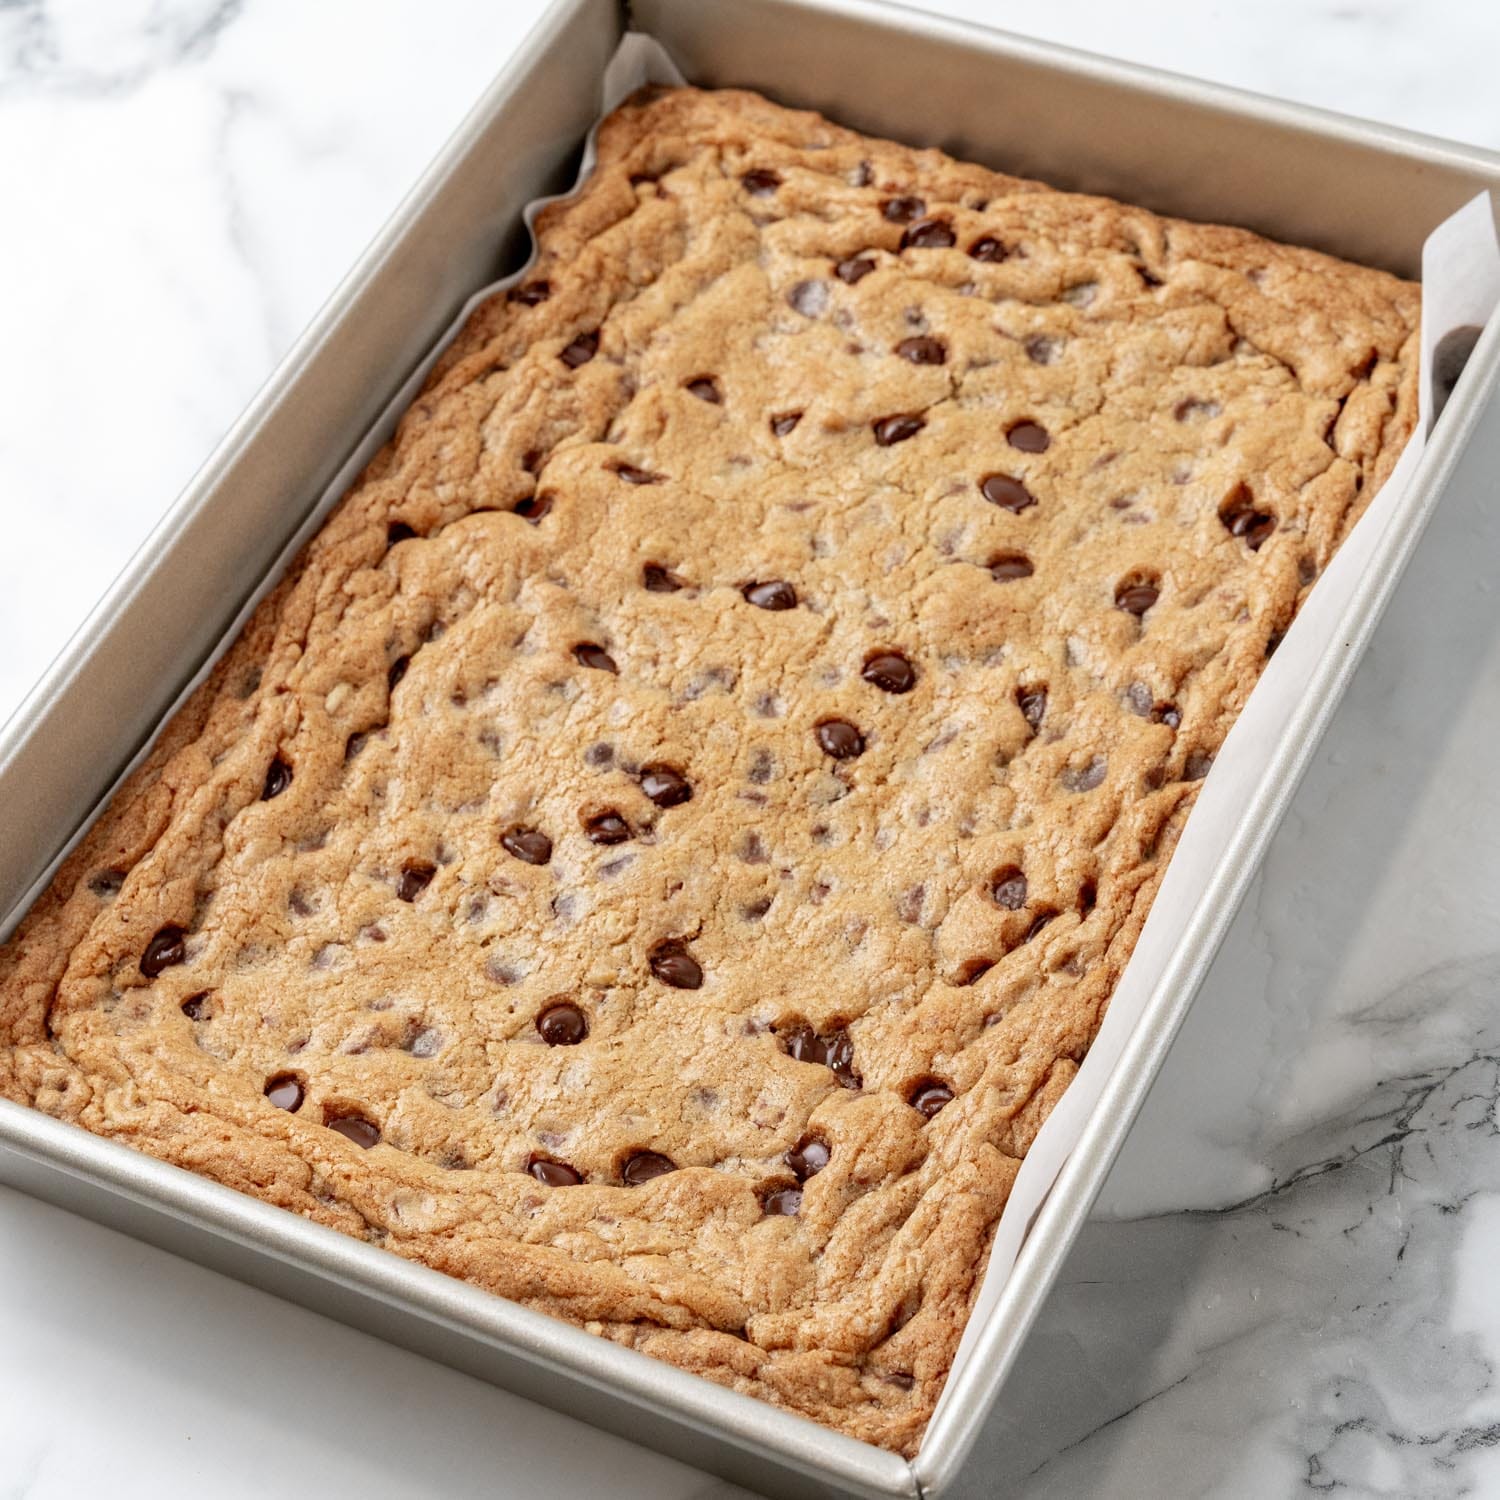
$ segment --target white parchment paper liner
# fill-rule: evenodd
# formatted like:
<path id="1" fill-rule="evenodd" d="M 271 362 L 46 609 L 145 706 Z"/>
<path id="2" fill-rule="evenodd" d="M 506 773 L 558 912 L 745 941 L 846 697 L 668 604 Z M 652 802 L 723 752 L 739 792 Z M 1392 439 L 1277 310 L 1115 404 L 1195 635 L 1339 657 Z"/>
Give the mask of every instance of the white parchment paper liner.
<path id="1" fill-rule="evenodd" d="M 1200 898 L 1206 879 L 1235 825 L 1247 789 L 1255 784 L 1325 651 L 1414 470 L 1445 391 L 1434 389 L 1435 349 L 1449 331 L 1481 328 L 1500 299 L 1500 258 L 1488 196 L 1483 193 L 1433 231 L 1424 246 L 1421 357 L 1421 420 L 1401 459 L 1316 586 L 1260 678 L 1207 777 L 1096 1039 L 1077 1074 L 1043 1127 L 1023 1162 L 995 1235 L 989 1263 L 951 1370 L 947 1388 L 951 1392 L 1012 1266 L 1032 1220 L 1075 1144 Z M 403 384 L 363 442 L 354 451 L 229 629 L 221 645 L 180 695 L 165 724 L 239 636 L 252 613 L 392 433 L 441 355 L 479 304 L 525 277 L 526 267 L 472 295 L 441 340 Z M 600 119 L 644 84 L 680 85 L 685 80 L 658 42 L 634 32 L 623 38 L 602 79 Z M 594 168 L 596 125 L 586 142 L 575 190 Z M 566 194 L 532 201 L 522 213 L 529 230 L 543 208 Z M 152 737 L 119 780 L 149 753 Z"/>

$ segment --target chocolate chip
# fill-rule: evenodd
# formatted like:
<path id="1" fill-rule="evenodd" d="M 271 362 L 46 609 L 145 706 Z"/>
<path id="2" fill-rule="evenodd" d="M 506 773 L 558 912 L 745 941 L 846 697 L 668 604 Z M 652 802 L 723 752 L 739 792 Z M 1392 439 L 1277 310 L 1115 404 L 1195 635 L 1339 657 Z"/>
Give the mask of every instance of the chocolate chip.
<path id="1" fill-rule="evenodd" d="M 938 1080 L 929 1079 L 919 1084 L 909 1096 L 909 1102 L 913 1108 L 929 1120 L 954 1098 L 953 1090 L 946 1084 Z"/>
<path id="2" fill-rule="evenodd" d="M 519 500 L 513 508 L 512 513 L 526 520 L 528 524 L 537 525 L 552 509 L 555 497 L 551 491 L 537 493 Z"/>
<path id="3" fill-rule="evenodd" d="M 821 1035 L 802 1022 L 782 1033 L 781 1040 L 788 1055 L 795 1060 L 828 1067 L 842 1086 L 852 1089 L 860 1088 L 861 1081 L 853 1066 L 854 1053 L 852 1039 L 844 1027 L 835 1027 Z"/>
<path id="4" fill-rule="evenodd" d="M 599 334 L 597 330 L 578 335 L 561 351 L 560 360 L 570 368 L 576 369 L 594 358 L 599 348 Z"/>
<path id="5" fill-rule="evenodd" d="M 764 582 L 750 583 L 743 586 L 741 592 L 747 601 L 759 608 L 770 611 L 783 611 L 795 608 L 799 600 L 795 588 L 789 583 L 778 580 Z"/>
<path id="6" fill-rule="evenodd" d="M 917 673 L 909 659 L 899 652 L 887 651 L 873 654 L 866 660 L 861 674 L 863 679 L 888 693 L 901 694 L 908 692 L 915 685 Z"/>
<path id="7" fill-rule="evenodd" d="M 406 540 L 414 539 L 417 534 L 412 527 L 402 522 L 390 523 L 387 529 L 387 547 L 393 547 Z"/>
<path id="8" fill-rule="evenodd" d="M 578 663 L 586 668 L 613 673 L 617 672 L 617 666 L 611 655 L 600 645 L 588 642 L 576 644 L 572 652 Z"/>
<path id="9" fill-rule="evenodd" d="M 891 446 L 915 436 L 925 425 L 925 419 L 918 414 L 894 414 L 877 419 L 872 425 L 876 443 L 883 447 Z"/>
<path id="10" fill-rule="evenodd" d="M 642 575 L 644 587 L 650 592 L 665 593 L 676 592 L 684 586 L 683 581 L 665 567 L 655 563 L 649 563 L 644 566 Z"/>
<path id="11" fill-rule="evenodd" d="M 701 987 L 703 980 L 703 971 L 700 965 L 680 942 L 670 940 L 657 945 L 650 955 L 649 964 L 653 975 L 661 982 L 674 988 L 695 990 Z"/>
<path id="12" fill-rule="evenodd" d="M 166 925 L 159 929 L 147 944 L 139 962 L 140 971 L 148 978 L 155 978 L 168 967 L 182 963 L 185 958 L 185 934 L 183 929 L 175 925 Z"/>
<path id="13" fill-rule="evenodd" d="M 631 835 L 631 830 L 625 818 L 616 811 L 611 810 L 591 816 L 585 823 L 585 832 L 590 841 L 598 845 L 611 846 L 627 841 Z"/>
<path id="14" fill-rule="evenodd" d="M 631 1154 L 623 1163 L 621 1169 L 621 1180 L 625 1186 L 637 1186 L 677 1170 L 676 1164 L 668 1156 L 652 1151 L 642 1151 Z"/>
<path id="15" fill-rule="evenodd" d="M 766 196 L 773 193 L 782 184 L 782 178 L 774 169 L 756 168 L 746 172 L 741 177 L 740 182 L 747 192 L 756 196 Z"/>
<path id="16" fill-rule="evenodd" d="M 1007 910 L 1020 910 L 1026 902 L 1028 891 L 1028 884 L 1024 873 L 1016 865 L 1008 865 L 995 871 L 990 878 L 990 896 L 996 905 Z"/>
<path id="17" fill-rule="evenodd" d="M 393 691 L 407 673 L 410 661 L 409 656 L 400 656 L 390 666 L 388 670 L 388 690 Z"/>
<path id="18" fill-rule="evenodd" d="M 346 763 L 353 760 L 363 750 L 368 739 L 368 734 L 361 732 L 356 732 L 347 738 L 343 757 Z"/>
<path id="19" fill-rule="evenodd" d="M 1097 903 L 1097 887 L 1093 881 L 1085 881 L 1079 888 L 1077 903 L 1077 908 L 1081 916 L 1086 916 L 1093 910 Z"/>
<path id="20" fill-rule="evenodd" d="M 266 775 L 260 800 L 267 801 L 279 795 L 289 787 L 292 781 L 292 767 L 278 755 L 271 763 Z"/>
<path id="21" fill-rule="evenodd" d="M 101 898 L 113 897 L 121 888 L 125 879 L 125 872 L 111 868 L 96 873 L 89 879 L 88 886 L 91 893 Z"/>
<path id="22" fill-rule="evenodd" d="M 990 235 L 985 235 L 974 241 L 970 246 L 967 252 L 970 257 L 980 262 L 997 263 L 1006 259 L 1007 250 L 1000 240 Z"/>
<path id="23" fill-rule="evenodd" d="M 534 306 L 546 301 L 551 294 L 550 283 L 543 278 L 522 283 L 512 287 L 507 294 L 507 301 L 526 306 Z"/>
<path id="24" fill-rule="evenodd" d="M 1147 577 L 1133 576 L 1122 581 L 1117 588 L 1114 601 L 1116 607 L 1139 618 L 1151 609 L 1158 601 L 1160 594 L 1159 586 Z"/>
<path id="25" fill-rule="evenodd" d="M 639 781 L 642 792 L 659 807 L 669 808 L 688 802 L 692 796 L 692 788 L 683 774 L 674 767 L 664 764 L 651 764 L 642 768 Z"/>
<path id="26" fill-rule="evenodd" d="M 1034 733 L 1039 729 L 1046 709 L 1048 695 L 1046 687 L 1022 687 L 1017 689 L 1016 700 L 1026 722 Z"/>
<path id="27" fill-rule="evenodd" d="M 503 833 L 500 841 L 504 849 L 514 857 L 528 864 L 539 866 L 549 863 L 552 852 L 552 843 L 549 837 L 538 829 L 514 825 Z"/>
<path id="28" fill-rule="evenodd" d="M 1216 401 L 1194 398 L 1185 398 L 1177 403 L 1173 413 L 1176 421 L 1185 422 L 1191 420 L 1206 419 L 1219 415 L 1221 408 Z"/>
<path id="29" fill-rule="evenodd" d="M 381 1135 L 379 1128 L 369 1120 L 359 1115 L 336 1115 L 325 1119 L 325 1126 L 364 1149 L 370 1149 L 380 1141 Z"/>
<path id="30" fill-rule="evenodd" d="M 946 348 L 941 340 L 930 336 L 917 336 L 904 339 L 896 344 L 894 351 L 897 355 L 916 365 L 942 365 L 946 358 Z"/>
<path id="31" fill-rule="evenodd" d="M 1029 942 L 1033 939 L 1053 920 L 1057 913 L 1051 910 L 1043 910 L 1035 916 L 1022 941 Z"/>
<path id="32" fill-rule="evenodd" d="M 803 1189 L 795 1186 L 780 1186 L 764 1193 L 761 1199 L 763 1211 L 767 1216 L 795 1216 L 800 1212 L 803 1196 Z"/>
<path id="33" fill-rule="evenodd" d="M 925 202 L 921 198 L 913 196 L 898 196 L 884 200 L 881 205 L 881 212 L 888 222 L 907 224 L 919 218 L 925 213 Z"/>
<path id="34" fill-rule="evenodd" d="M 1244 539 L 1251 551 L 1258 551 L 1276 528 L 1274 515 L 1256 508 L 1253 495 L 1245 484 L 1240 484 L 1219 509 L 1219 519 L 1233 537 Z"/>
<path id="35" fill-rule="evenodd" d="M 586 1017 L 580 1008 L 568 1000 L 560 1000 L 551 1004 L 538 1015 L 535 1023 L 537 1031 L 549 1046 L 570 1046 L 579 1044 L 589 1034 Z"/>
<path id="36" fill-rule="evenodd" d="M 885 1382 L 902 1391 L 910 1391 L 914 1386 L 915 1382 L 913 1374 L 903 1372 L 892 1372 L 882 1377 Z"/>
<path id="37" fill-rule="evenodd" d="M 770 420 L 771 430 L 776 437 L 783 437 L 791 433 L 801 420 L 803 412 L 797 411 L 773 415 Z"/>
<path id="38" fill-rule="evenodd" d="M 1164 724 L 1174 731 L 1181 726 L 1181 713 L 1177 706 L 1171 703 L 1158 703 L 1152 706 L 1149 716 L 1152 722 Z"/>
<path id="39" fill-rule="evenodd" d="M 207 1013 L 207 1008 L 210 997 L 210 991 L 201 991 L 189 997 L 183 1001 L 180 1008 L 182 1013 L 189 1019 L 196 1022 L 203 1019 Z"/>
<path id="40" fill-rule="evenodd" d="M 566 1164 L 534 1156 L 529 1162 L 526 1170 L 535 1180 L 549 1187 L 564 1187 L 578 1185 L 583 1181 L 581 1174 Z"/>
<path id="41" fill-rule="evenodd" d="M 900 249 L 917 248 L 948 248 L 955 244 L 956 238 L 951 225 L 947 220 L 939 218 L 925 218 L 910 224 L 902 234 L 900 242 Z"/>
<path id="42" fill-rule="evenodd" d="M 979 485 L 982 494 L 989 502 L 1017 514 L 1036 504 L 1035 498 L 1018 479 L 1001 473 L 992 473 L 983 478 Z"/>
<path id="43" fill-rule="evenodd" d="M 1031 453 L 1040 453 L 1046 451 L 1050 445 L 1050 436 L 1045 428 L 1033 420 L 1027 419 L 1014 424 L 1007 432 L 1007 440 L 1011 446 L 1021 451 Z"/>
<path id="44" fill-rule="evenodd" d="M 1202 752 L 1195 751 L 1188 755 L 1185 765 L 1183 779 L 1190 782 L 1203 779 L 1208 773 L 1213 763 L 1213 756 Z"/>
<path id="45" fill-rule="evenodd" d="M 721 404 L 722 396 L 716 380 L 711 375 L 701 375 L 684 382 L 684 389 L 697 398 L 711 404 Z"/>
<path id="46" fill-rule="evenodd" d="M 403 866 L 397 884 L 396 893 L 400 900 L 410 903 L 423 891 L 435 876 L 436 868 L 432 863 L 425 861 L 407 861 Z"/>
<path id="47" fill-rule="evenodd" d="M 1027 339 L 1024 347 L 1028 357 L 1032 362 L 1042 365 L 1050 365 L 1055 362 L 1061 347 L 1060 340 L 1044 335 L 1038 335 Z"/>
<path id="48" fill-rule="evenodd" d="M 610 466 L 622 481 L 634 485 L 649 485 L 661 482 L 664 476 L 626 462 L 620 462 Z"/>
<path id="49" fill-rule="evenodd" d="M 268 1101 L 278 1108 L 291 1112 L 296 1112 L 304 1102 L 305 1090 L 301 1080 L 294 1074 L 284 1073 L 272 1076 L 264 1085 L 264 1094 Z"/>
<path id="50" fill-rule="evenodd" d="M 1033 564 L 1025 555 L 1017 553 L 1005 553 L 993 557 L 988 565 L 993 578 L 998 582 L 1014 581 L 1032 576 L 1034 572 Z"/>
<path id="51" fill-rule="evenodd" d="M 844 259 L 835 265 L 835 274 L 846 284 L 853 285 L 876 269 L 876 262 L 871 256 L 857 256 Z"/>
<path id="52" fill-rule="evenodd" d="M 804 1181 L 826 1167 L 831 1159 L 831 1150 L 825 1142 L 816 1137 L 807 1136 L 783 1156 L 785 1163 L 800 1180 Z"/>
<path id="53" fill-rule="evenodd" d="M 858 728 L 847 720 L 835 718 L 822 721 L 816 727 L 815 732 L 818 744 L 827 755 L 840 760 L 856 758 L 865 750 L 865 740 Z"/>
<path id="54" fill-rule="evenodd" d="M 813 318 L 820 316 L 827 309 L 829 302 L 829 291 L 826 281 L 809 279 L 796 283 L 787 294 L 787 301 L 793 310 L 806 317 Z"/>

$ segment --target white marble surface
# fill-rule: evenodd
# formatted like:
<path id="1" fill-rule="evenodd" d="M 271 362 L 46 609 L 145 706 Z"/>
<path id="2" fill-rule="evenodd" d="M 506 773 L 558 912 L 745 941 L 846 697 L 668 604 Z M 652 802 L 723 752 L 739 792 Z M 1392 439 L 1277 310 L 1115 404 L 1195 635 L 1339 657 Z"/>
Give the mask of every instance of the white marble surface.
<path id="1" fill-rule="evenodd" d="M 1084 1236 L 964 1480 L 966 1496 L 1461 1495 L 1500 1493 L 1500 785 L 1491 769 L 1500 726 L 1499 496 L 1500 413 L 1427 538 Z M 539 11 L 537 0 L 325 0 L 316 7 L 230 0 L 0 0 L 0 519 L 0 716 L 11 710 Z M 255 1496 L 295 1490 L 327 1497 L 606 1494 L 680 1500 L 732 1493 L 720 1483 L 86 1223 L 0 1189 L 0 1500 L 66 1500 L 82 1494 Z M 933 9 L 1500 148 L 1500 9 L 1482 0 L 1140 0 L 946 1 Z"/>

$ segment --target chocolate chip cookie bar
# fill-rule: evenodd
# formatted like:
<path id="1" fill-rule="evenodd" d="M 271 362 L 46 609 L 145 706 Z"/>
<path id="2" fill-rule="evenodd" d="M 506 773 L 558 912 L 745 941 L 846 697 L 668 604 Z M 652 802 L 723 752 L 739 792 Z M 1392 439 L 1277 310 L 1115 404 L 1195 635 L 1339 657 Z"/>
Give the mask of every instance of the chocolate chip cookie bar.
<path id="1" fill-rule="evenodd" d="M 910 1455 L 938 1398 L 1019 1162 L 1088 1050 L 1202 781 L 1266 660 L 1414 427 L 1418 290 L 1389 276 L 1230 228 L 1180 222 L 860 135 L 745 93 L 679 90 L 642 93 L 604 122 L 589 182 L 541 216 L 534 268 L 475 312 L 388 444 L 118 795 L 0 956 L 0 1093 L 855 1436 Z"/>

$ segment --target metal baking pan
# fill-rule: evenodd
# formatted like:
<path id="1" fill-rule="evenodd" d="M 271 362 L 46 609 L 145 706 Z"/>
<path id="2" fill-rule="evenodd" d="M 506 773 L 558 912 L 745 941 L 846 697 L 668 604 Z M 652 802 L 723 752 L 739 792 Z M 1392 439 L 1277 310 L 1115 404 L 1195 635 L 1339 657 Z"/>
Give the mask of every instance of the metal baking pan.
<path id="1" fill-rule="evenodd" d="M 694 83 L 749 86 L 864 129 L 1186 217 L 1229 221 L 1414 277 L 1427 232 L 1478 191 L 1500 188 L 1500 156 L 859 0 L 635 0 L 557 0 L 14 718 L 0 731 L 0 933 L 17 921 L 119 775 L 229 629 L 393 394 L 470 293 L 519 261 L 522 204 L 568 183 L 596 107 L 602 70 L 627 26 L 655 34 Z M 1500 335 L 1492 325 L 1480 339 L 1394 524 L 1322 663 L 1307 704 L 1254 790 L 1174 962 L 1133 1035 L 1081 1140 L 1036 1219 L 972 1360 L 954 1383 L 914 1462 L 863 1444 L 48 1117 L 0 1100 L 0 1180 L 753 1488 L 789 1495 L 939 1496 L 949 1492 L 1125 1136 L 1403 566 L 1500 379 Z"/>

